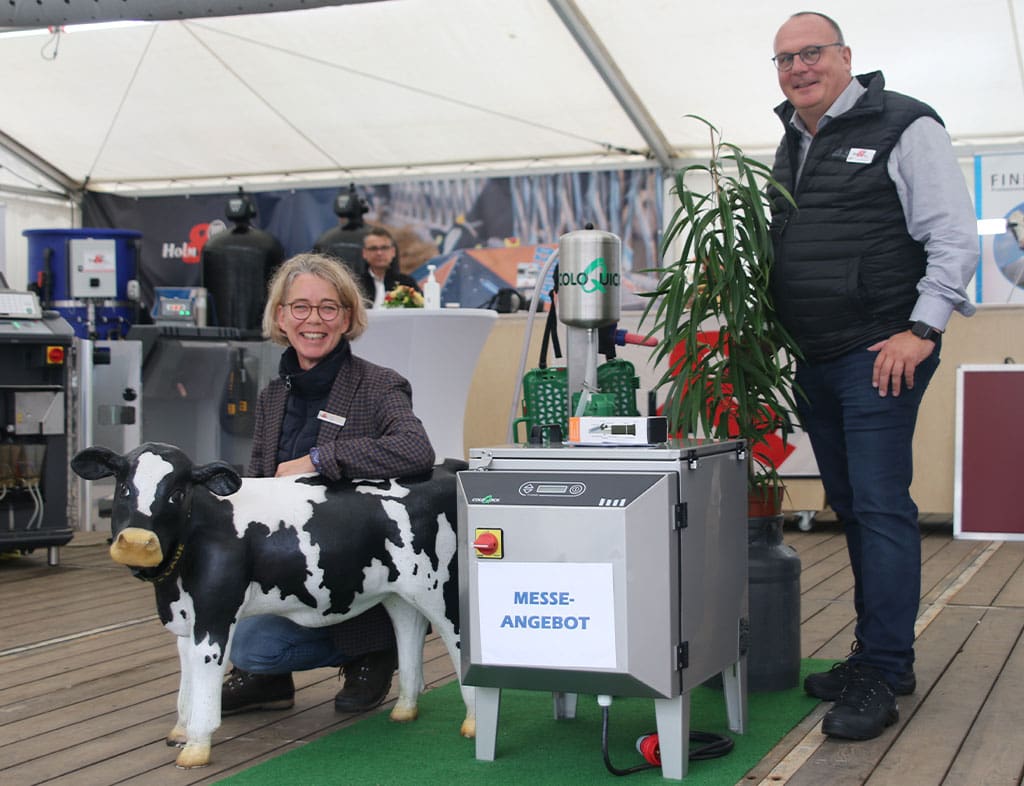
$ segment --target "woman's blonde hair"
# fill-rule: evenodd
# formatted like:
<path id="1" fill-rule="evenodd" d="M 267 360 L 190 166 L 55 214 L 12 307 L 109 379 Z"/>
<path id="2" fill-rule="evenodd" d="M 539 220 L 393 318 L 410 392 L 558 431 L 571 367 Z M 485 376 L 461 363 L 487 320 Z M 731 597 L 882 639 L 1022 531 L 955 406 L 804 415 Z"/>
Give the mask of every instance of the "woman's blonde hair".
<path id="1" fill-rule="evenodd" d="M 274 274 L 268 286 L 268 296 L 263 315 L 263 335 L 275 343 L 284 346 L 289 346 L 287 337 L 277 324 L 277 309 L 284 305 L 284 300 L 291 285 L 297 276 L 304 274 L 314 275 L 330 283 L 337 293 L 340 305 L 349 310 L 350 324 L 344 338 L 352 340 L 360 336 L 367 326 L 367 315 L 360 288 L 347 267 L 336 259 L 322 254 L 304 253 L 292 257 L 283 263 Z"/>

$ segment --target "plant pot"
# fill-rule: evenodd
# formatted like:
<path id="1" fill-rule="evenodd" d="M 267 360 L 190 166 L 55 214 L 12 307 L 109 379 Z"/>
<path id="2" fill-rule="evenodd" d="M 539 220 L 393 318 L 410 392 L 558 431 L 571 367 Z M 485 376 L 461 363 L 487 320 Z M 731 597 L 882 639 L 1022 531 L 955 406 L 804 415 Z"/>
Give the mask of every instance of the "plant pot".
<path id="1" fill-rule="evenodd" d="M 800 636 L 800 559 L 793 548 L 783 543 L 783 515 L 749 517 L 748 522 L 748 555 L 749 635 L 747 656 L 748 690 L 752 692 L 778 691 L 795 687 L 799 684 L 801 647 Z"/>
<path id="2" fill-rule="evenodd" d="M 750 489 L 748 493 L 748 519 L 771 517 L 781 514 L 784 489 L 780 486 L 775 487 L 761 487 Z"/>

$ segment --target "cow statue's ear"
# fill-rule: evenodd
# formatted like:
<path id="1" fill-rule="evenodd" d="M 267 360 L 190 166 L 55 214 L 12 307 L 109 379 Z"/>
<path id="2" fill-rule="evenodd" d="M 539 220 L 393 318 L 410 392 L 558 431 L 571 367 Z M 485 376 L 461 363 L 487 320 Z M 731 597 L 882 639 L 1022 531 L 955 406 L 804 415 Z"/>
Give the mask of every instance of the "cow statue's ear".
<path id="1" fill-rule="evenodd" d="M 124 469 L 126 465 L 125 459 L 108 448 L 96 446 L 81 450 L 72 458 L 70 465 L 73 471 L 81 477 L 88 480 L 96 480 L 114 475 L 120 470 Z"/>
<path id="2" fill-rule="evenodd" d="M 193 468 L 192 477 L 194 482 L 202 484 L 214 493 L 220 496 L 227 496 L 237 491 L 241 486 L 241 478 L 238 472 L 228 463 L 221 461 L 216 461 Z"/>

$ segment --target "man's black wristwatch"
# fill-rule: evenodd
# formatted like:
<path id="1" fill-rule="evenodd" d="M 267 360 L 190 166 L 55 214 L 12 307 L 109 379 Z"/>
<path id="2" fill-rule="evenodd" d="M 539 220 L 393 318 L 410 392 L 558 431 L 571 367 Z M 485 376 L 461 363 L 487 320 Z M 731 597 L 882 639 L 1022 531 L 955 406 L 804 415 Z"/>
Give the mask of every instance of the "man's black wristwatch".
<path id="1" fill-rule="evenodd" d="M 936 342 L 943 332 L 921 321 L 917 321 L 912 324 L 910 331 L 916 336 L 920 338 L 930 340 Z"/>

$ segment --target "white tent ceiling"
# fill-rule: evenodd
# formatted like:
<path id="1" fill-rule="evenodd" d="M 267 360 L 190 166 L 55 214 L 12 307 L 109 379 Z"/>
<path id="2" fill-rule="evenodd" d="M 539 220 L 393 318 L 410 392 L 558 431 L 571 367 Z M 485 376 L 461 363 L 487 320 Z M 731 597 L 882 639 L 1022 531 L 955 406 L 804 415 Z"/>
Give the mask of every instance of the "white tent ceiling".
<path id="1" fill-rule="evenodd" d="M 780 0 L 390 0 L 371 2 L 207 0 L 203 2 L 134 2 L 130 0 L 14 0 L 0 16 L 0 26 L 29 26 L 129 18 L 140 8 L 172 19 L 111 27 L 91 24 L 58 35 L 0 33 L 0 67 L 5 75 L 0 112 L 0 141 L 64 186 L 132 194 L 329 184 L 444 174 L 636 165 L 696 158 L 707 145 L 706 134 L 687 114 L 705 116 L 751 154 L 770 155 L 782 131 L 771 109 L 781 98 L 771 58 L 774 31 L 797 6 Z M 883 68 L 889 87 L 925 100 L 938 109 L 961 152 L 1024 148 L 1024 0 L 821 0 L 813 8 L 833 15 L 843 28 L 858 73 Z M 298 6 L 301 10 L 237 14 Z"/>

